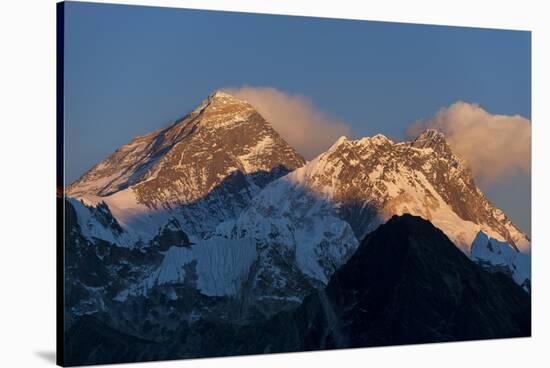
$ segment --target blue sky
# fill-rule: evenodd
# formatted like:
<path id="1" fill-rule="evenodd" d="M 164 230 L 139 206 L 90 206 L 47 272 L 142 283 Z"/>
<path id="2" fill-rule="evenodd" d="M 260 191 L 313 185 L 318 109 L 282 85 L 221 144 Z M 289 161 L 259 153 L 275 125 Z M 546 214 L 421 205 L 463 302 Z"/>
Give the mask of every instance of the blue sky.
<path id="1" fill-rule="evenodd" d="M 356 137 L 381 133 L 398 140 L 405 138 L 406 128 L 417 120 L 430 118 L 441 108 L 459 100 L 479 104 L 491 114 L 520 115 L 531 120 L 531 35 L 526 32 L 281 16 L 68 2 L 66 6 L 65 56 L 66 180 L 70 182 L 133 137 L 165 125 L 186 114 L 212 91 L 223 87 L 266 86 L 288 93 L 306 96 L 324 113 L 349 126 L 351 136 Z M 521 174 L 482 189 L 526 231 L 530 234 L 530 177 Z"/>

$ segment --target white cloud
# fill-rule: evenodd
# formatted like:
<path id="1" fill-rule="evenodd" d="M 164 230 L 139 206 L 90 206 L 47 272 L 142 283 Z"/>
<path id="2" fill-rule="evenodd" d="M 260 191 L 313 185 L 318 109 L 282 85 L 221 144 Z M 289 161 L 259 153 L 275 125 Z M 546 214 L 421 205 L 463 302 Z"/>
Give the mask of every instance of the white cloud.
<path id="1" fill-rule="evenodd" d="M 434 128 L 444 133 L 448 142 L 454 151 L 468 162 L 476 178 L 484 184 L 490 184 L 496 181 L 519 173 L 530 174 L 531 160 L 531 125 L 529 120 L 517 115 L 512 116 L 506 115 L 491 114 L 476 104 L 472 104 L 459 101 L 448 107 L 442 109 L 431 119 L 416 122 L 407 129 L 408 136 L 415 136 L 427 128 Z"/>
<path id="2" fill-rule="evenodd" d="M 324 151 L 334 143 L 338 137 L 349 134 L 349 128 L 344 124 L 331 118 L 322 112 L 316 109 L 311 100 L 304 96 L 289 94 L 270 87 L 253 87 L 245 86 L 238 88 L 227 88 L 223 89 L 237 98 L 248 101 L 273 127 L 288 143 L 307 159 L 311 159 Z"/>

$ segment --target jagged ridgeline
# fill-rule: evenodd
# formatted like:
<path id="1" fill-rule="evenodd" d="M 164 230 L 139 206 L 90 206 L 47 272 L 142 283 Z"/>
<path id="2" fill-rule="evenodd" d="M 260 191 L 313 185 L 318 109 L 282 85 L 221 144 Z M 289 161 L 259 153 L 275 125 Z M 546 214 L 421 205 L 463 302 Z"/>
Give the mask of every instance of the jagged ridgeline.
<path id="1" fill-rule="evenodd" d="M 494 207 L 477 187 L 467 163 L 452 152 L 443 135 L 430 129 L 411 141 L 396 143 L 381 135 L 354 140 L 341 137 L 328 150 L 307 163 L 250 104 L 223 92 L 215 92 L 179 122 L 136 138 L 93 167 L 65 190 L 65 289 L 66 364 L 87 364 L 288 351 L 525 336 L 530 336 L 530 241 L 501 210 Z"/>

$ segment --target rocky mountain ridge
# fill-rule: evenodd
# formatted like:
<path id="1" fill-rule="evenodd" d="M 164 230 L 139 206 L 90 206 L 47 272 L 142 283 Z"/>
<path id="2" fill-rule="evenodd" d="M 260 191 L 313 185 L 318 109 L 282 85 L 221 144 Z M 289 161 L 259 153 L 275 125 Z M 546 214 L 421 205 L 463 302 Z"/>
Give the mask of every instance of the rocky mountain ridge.
<path id="1" fill-rule="evenodd" d="M 166 223 L 175 218 L 189 235 L 198 234 L 202 236 L 205 232 L 212 231 L 219 222 L 235 217 L 258 191 L 269 182 L 304 164 L 305 160 L 279 136 L 251 105 L 222 92 L 215 92 L 184 118 L 168 127 L 134 139 L 95 166 L 67 188 L 66 194 L 90 206 L 105 203 L 117 220 L 128 233 L 138 234 L 137 238 L 147 241 Z"/>

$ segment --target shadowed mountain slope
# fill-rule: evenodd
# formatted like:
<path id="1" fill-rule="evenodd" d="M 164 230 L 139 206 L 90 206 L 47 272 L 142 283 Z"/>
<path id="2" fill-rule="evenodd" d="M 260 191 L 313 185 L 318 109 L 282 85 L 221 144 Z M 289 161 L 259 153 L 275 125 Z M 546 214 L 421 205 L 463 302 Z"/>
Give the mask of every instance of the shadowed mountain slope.
<path id="1" fill-rule="evenodd" d="M 531 335 L 530 295 L 505 275 L 489 272 L 466 257 L 442 232 L 427 221 L 410 215 L 396 216 L 366 237 L 350 260 L 334 273 L 325 290 L 309 295 L 297 309 L 279 313 L 266 321 L 251 325 L 241 325 L 200 320 L 193 323 L 182 322 L 173 339 L 160 342 L 145 342 L 134 337 L 88 325 L 102 323 L 85 316 L 75 323 L 69 334 L 72 344 L 79 347 L 79 363 L 85 363 L 167 359 L 264 353 L 440 342 L 496 338 L 526 337 Z M 98 362 L 95 352 L 99 349 L 107 349 Z M 132 352 L 131 344 L 139 346 L 139 352 Z"/>

